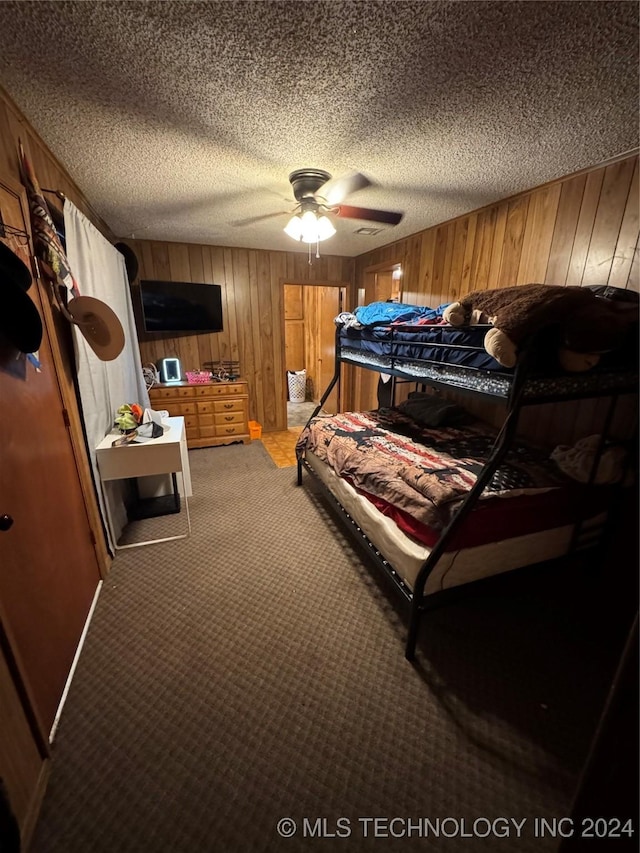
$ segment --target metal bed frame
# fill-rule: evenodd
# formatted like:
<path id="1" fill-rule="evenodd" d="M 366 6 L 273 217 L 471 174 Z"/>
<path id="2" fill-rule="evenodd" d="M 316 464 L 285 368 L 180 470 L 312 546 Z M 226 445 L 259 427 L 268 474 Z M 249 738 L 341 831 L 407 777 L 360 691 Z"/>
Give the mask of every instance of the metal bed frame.
<path id="1" fill-rule="evenodd" d="M 619 396 L 638 392 L 638 374 L 632 371 L 607 373 L 608 381 L 598 384 L 594 376 L 602 377 L 602 372 L 595 374 L 578 374 L 579 380 L 563 394 L 544 392 L 544 384 L 532 391 L 532 380 L 537 379 L 535 354 L 541 345 L 540 335 L 525 346 L 513 371 L 500 373 L 465 367 L 462 375 L 474 370 L 481 374 L 506 380 L 507 394 L 495 390 L 483 391 L 435 378 L 431 372 L 442 364 L 433 360 L 423 360 L 424 375 L 420 375 L 419 359 L 398 355 L 398 344 L 405 344 L 406 340 L 399 341 L 395 336 L 398 332 L 415 334 L 418 341 L 425 327 L 399 325 L 391 327 L 385 364 L 372 360 L 362 360 L 343 349 L 340 326 L 336 329 L 334 374 L 307 424 L 319 413 L 334 387 L 340 381 L 342 364 L 348 364 L 388 374 L 394 384 L 399 381 L 459 392 L 501 401 L 506 404 L 506 414 L 484 466 L 474 485 L 465 497 L 418 572 L 413 589 L 411 589 L 320 479 L 310 464 L 299 454 L 297 462 L 297 485 L 302 485 L 302 472 L 305 468 L 339 512 L 339 516 L 374 563 L 379 566 L 410 606 L 409 628 L 405 648 L 405 658 L 414 661 L 421 616 L 426 609 L 424 590 L 429 576 L 453 536 L 472 510 L 504 458 L 516 433 L 520 411 L 525 406 L 600 397 L 610 397 L 603 426 L 586 487 L 593 485 L 601 455 L 609 434 Z M 575 523 L 568 553 L 596 546 L 601 537 L 590 530 L 581 540 L 582 522 L 582 518 Z M 481 347 L 465 345 L 464 349 L 480 351 Z M 429 344 L 445 348 L 450 344 Z M 455 372 L 455 365 L 447 365 Z"/>

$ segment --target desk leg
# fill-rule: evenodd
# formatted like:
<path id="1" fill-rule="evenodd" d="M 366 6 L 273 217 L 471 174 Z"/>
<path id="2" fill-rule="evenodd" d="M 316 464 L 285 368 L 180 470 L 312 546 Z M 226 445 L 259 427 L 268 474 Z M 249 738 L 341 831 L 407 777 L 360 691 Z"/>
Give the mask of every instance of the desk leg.
<path id="1" fill-rule="evenodd" d="M 187 494 L 183 495 L 184 500 L 188 529 L 186 533 L 123 545 L 117 544 L 115 540 L 114 528 L 108 504 L 105 498 L 105 503 L 107 507 L 107 514 L 111 535 L 115 550 L 121 550 L 128 549 L 146 545 L 155 544 L 186 538 L 191 534 L 191 525 Z M 172 472 L 172 477 L 176 508 L 178 510 L 180 497 L 177 486 L 176 472 Z"/>
<path id="2" fill-rule="evenodd" d="M 174 497 L 174 506 L 177 513 L 180 509 L 180 498 L 178 490 L 177 480 L 177 476 L 175 472 L 172 472 L 171 476 L 172 480 L 173 493 Z"/>
<path id="3" fill-rule="evenodd" d="M 191 532 L 191 526 L 187 495 L 185 493 L 184 498 L 185 506 L 187 519 L 188 531 L 188 536 Z"/>
<path id="4" fill-rule="evenodd" d="M 117 539 L 111 511 L 110 497 L 105 487 L 103 487 L 102 491 L 104 508 L 105 506 L 107 524 L 111 545 L 114 550 L 118 550 Z"/>

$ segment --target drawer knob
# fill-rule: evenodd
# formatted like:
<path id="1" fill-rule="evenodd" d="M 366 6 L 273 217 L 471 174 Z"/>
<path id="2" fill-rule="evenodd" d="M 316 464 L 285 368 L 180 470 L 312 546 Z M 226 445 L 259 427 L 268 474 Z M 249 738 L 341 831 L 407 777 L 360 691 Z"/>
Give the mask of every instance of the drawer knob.
<path id="1" fill-rule="evenodd" d="M 224 407 L 228 409 L 231 409 L 233 406 L 233 404 L 224 404 Z"/>
<path id="2" fill-rule="evenodd" d="M 228 433 L 233 433 L 233 429 L 231 428 L 229 428 L 225 431 Z"/>

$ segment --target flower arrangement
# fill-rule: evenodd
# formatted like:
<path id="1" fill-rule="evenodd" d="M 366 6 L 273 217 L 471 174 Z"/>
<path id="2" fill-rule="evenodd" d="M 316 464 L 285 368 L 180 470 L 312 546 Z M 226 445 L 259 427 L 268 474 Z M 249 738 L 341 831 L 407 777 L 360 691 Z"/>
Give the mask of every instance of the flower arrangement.
<path id="1" fill-rule="evenodd" d="M 123 432 L 129 432 L 135 430 L 141 424 L 144 413 L 144 410 L 138 403 L 132 404 L 125 404 L 119 407 L 116 414 L 115 423 L 118 428 Z"/>

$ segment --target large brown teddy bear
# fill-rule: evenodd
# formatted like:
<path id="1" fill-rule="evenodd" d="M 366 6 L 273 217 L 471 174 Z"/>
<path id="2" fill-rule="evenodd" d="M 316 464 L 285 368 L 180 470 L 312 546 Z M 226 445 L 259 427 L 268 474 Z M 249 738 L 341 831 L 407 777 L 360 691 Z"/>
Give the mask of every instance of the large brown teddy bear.
<path id="1" fill-rule="evenodd" d="M 571 286 L 567 287 L 537 284 L 529 284 L 507 288 L 473 292 L 444 309 L 443 320 L 455 326 L 488 323 L 494 327 L 487 332 L 484 341 L 485 350 L 502 365 L 509 368 L 515 366 L 520 349 L 530 337 L 543 328 L 555 326 L 559 329 L 558 360 L 562 369 L 573 372 L 583 372 L 595 366 L 603 353 L 619 345 L 633 322 L 637 322 L 638 310 L 636 305 L 599 298 L 590 289 Z"/>

